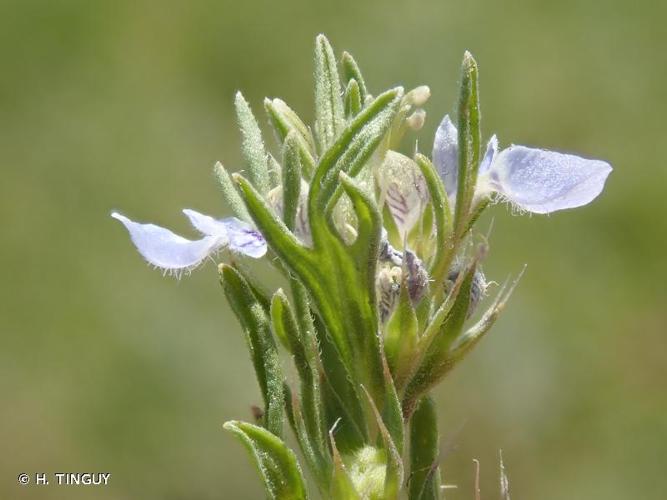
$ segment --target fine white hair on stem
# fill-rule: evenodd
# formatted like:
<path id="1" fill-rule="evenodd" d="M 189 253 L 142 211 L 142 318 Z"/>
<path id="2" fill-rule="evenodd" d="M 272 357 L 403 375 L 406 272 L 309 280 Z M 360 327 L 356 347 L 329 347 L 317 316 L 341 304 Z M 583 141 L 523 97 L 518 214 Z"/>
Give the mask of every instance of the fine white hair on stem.
<path id="1" fill-rule="evenodd" d="M 509 480 L 505 468 L 503 458 L 502 450 L 499 450 L 499 457 L 500 479 L 500 490 L 501 500 L 510 500 L 509 484 Z"/>

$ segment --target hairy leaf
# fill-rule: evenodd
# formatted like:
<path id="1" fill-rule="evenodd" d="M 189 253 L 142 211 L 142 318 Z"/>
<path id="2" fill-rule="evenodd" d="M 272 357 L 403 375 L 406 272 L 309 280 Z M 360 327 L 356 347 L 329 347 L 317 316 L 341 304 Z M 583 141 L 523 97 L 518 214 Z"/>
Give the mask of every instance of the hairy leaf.
<path id="1" fill-rule="evenodd" d="M 307 500 L 307 494 L 304 479 L 295 455 L 285 444 L 282 440 L 263 428 L 242 421 L 229 421 L 224 424 L 224 428 L 238 437 L 254 459 L 257 467 L 264 481 L 265 488 L 270 499 L 278 500 Z"/>

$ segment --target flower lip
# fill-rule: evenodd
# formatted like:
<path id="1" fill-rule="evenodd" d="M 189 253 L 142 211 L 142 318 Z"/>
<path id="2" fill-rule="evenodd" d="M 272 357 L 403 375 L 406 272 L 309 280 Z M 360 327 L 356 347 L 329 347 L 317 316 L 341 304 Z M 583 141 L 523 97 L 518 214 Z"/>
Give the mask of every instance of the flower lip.
<path id="1" fill-rule="evenodd" d="M 516 145 L 511 146 L 499 152 L 498 141 L 495 135 L 489 141 L 486 151 L 479 168 L 478 183 L 475 190 L 476 197 L 497 193 L 505 200 L 525 211 L 542 214 L 585 205 L 594 200 L 602 191 L 607 178 L 612 169 L 610 164 L 601 160 L 587 159 L 574 155 Z M 434 142 L 433 160 L 444 182 L 450 199 L 456 196 L 458 176 L 458 132 L 450 118 L 446 114 L 437 130 Z"/>
<path id="2" fill-rule="evenodd" d="M 165 228 L 152 224 L 137 223 L 117 212 L 112 212 L 111 216 L 122 223 L 127 230 L 134 245 L 147 262 L 162 270 L 176 274 L 196 268 L 223 248 L 255 258 L 261 258 L 266 252 L 266 242 L 260 233 L 247 224 L 235 218 L 218 220 L 190 209 L 184 209 L 184 213 L 196 229 L 203 234 L 203 238 L 196 240 L 189 240 Z"/>

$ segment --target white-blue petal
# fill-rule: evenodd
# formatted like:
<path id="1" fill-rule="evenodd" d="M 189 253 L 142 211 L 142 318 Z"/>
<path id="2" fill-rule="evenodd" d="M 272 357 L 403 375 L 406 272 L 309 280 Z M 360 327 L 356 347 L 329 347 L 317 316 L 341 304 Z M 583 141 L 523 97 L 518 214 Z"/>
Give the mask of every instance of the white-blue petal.
<path id="1" fill-rule="evenodd" d="M 267 249 L 267 245 L 265 240 L 261 233 L 248 224 L 234 217 L 230 217 L 219 221 L 226 227 L 229 240 L 228 247 L 233 251 L 255 258 L 262 258 L 266 253 Z"/>
<path id="2" fill-rule="evenodd" d="M 481 175 L 488 171 L 498 151 L 498 140 L 496 135 L 494 134 L 488 142 L 486 151 L 484 156 L 480 164 L 478 175 Z"/>
<path id="3" fill-rule="evenodd" d="M 127 229 L 134 244 L 139 252 L 150 264 L 167 271 L 174 271 L 189 270 L 196 267 L 226 243 L 226 239 L 216 236 L 207 236 L 202 239 L 193 241 L 184 238 L 164 228 L 151 224 L 143 224 L 134 222 L 122 215 L 114 212 L 110 215 L 121 222 Z"/>
<path id="4" fill-rule="evenodd" d="M 183 213 L 187 216 L 193 226 L 201 233 L 206 236 L 217 236 L 227 238 L 227 229 L 224 223 L 210 216 L 203 214 L 191 209 L 183 209 Z"/>
<path id="5" fill-rule="evenodd" d="M 190 220 L 193 226 L 204 235 L 211 236 L 216 236 L 224 240 L 226 245 L 233 251 L 255 258 L 260 258 L 266 253 L 267 247 L 266 242 L 260 232 L 256 230 L 250 225 L 236 218 L 232 217 L 220 220 L 214 218 L 200 213 L 190 209 L 184 209 L 183 212 Z"/>
<path id="6" fill-rule="evenodd" d="M 607 162 L 582 158 L 577 156 L 521 146 L 511 146 L 497 155 L 488 172 L 489 187 L 503 195 L 506 199 L 524 210 L 536 213 L 549 213 L 554 211 L 586 205 L 599 195 L 612 168 Z"/>
<path id="7" fill-rule="evenodd" d="M 456 128 L 450 119 L 449 115 L 445 115 L 436 132 L 433 146 L 432 159 L 435 166 L 444 182 L 447 193 L 450 197 L 455 195 L 457 190 L 458 166 L 458 133 Z"/>

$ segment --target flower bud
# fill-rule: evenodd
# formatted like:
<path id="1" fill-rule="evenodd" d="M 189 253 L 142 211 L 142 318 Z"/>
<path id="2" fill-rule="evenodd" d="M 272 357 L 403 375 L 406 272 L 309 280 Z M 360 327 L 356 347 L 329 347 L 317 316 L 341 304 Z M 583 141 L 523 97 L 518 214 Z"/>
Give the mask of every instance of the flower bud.
<path id="1" fill-rule="evenodd" d="M 418 109 L 408 117 L 406 119 L 406 123 L 408 127 L 415 131 L 417 131 L 421 129 L 425 123 L 426 113 L 422 108 Z"/>
<path id="2" fill-rule="evenodd" d="M 421 260 L 417 257 L 415 253 L 409 250 L 405 250 L 405 260 L 408 273 L 407 281 L 409 294 L 413 304 L 416 304 L 423 297 L 428 285 L 429 276 Z"/>
<path id="3" fill-rule="evenodd" d="M 404 98 L 404 102 L 408 103 L 416 107 L 421 107 L 427 102 L 431 95 L 429 86 L 422 85 L 408 92 Z"/>
<path id="4" fill-rule="evenodd" d="M 470 297 L 470 302 L 466 318 L 470 318 L 475 311 L 482 298 L 485 296 L 488 285 L 484 273 L 478 268 L 475 272 L 471 286 Z M 445 282 L 445 289 L 449 294 L 463 269 L 458 267 L 456 267 L 450 271 Z"/>
<path id="5" fill-rule="evenodd" d="M 378 307 L 380 319 L 383 323 L 389 318 L 395 309 L 400 295 L 400 291 L 402 276 L 402 271 L 400 267 L 394 266 L 392 267 L 384 267 L 379 271 L 376 282 L 378 301 Z"/>

